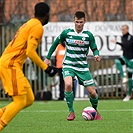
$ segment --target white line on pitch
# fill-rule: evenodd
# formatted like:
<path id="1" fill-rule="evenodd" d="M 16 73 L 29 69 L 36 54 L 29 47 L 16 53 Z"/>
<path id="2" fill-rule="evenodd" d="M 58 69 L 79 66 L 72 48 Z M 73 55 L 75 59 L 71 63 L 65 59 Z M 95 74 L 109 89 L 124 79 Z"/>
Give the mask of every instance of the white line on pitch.
<path id="1" fill-rule="evenodd" d="M 38 112 L 42 113 L 40 112 L 68 112 L 68 110 L 23 110 L 20 112 L 28 112 L 26 113 L 33 112 L 34 113 Z M 98 110 L 101 112 L 132 112 L 133 110 L 133 109 L 118 109 L 114 110 Z M 75 110 L 75 112 L 77 111 L 79 110 Z"/>

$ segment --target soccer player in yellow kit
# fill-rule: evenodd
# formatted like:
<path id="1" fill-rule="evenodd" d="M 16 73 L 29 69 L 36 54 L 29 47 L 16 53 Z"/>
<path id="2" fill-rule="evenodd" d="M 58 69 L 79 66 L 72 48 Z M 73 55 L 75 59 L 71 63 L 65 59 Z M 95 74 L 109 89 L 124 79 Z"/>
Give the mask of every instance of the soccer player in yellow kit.
<path id="1" fill-rule="evenodd" d="M 43 25 L 47 24 L 49 19 L 49 12 L 50 8 L 49 7 L 46 3 L 42 2 L 36 4 L 34 9 L 35 13 L 34 12 L 35 17 L 31 19 L 21 26 L 17 32 L 15 36 L 9 44 L 3 53 L 0 59 L 0 77 L 2 81 L 5 91 L 5 93 L 12 97 L 12 102 L 10 103 L 6 106 L 0 109 L 0 131 L 23 109 L 29 106 L 33 103 L 34 99 L 34 96 L 30 85 L 27 79 L 24 75 L 22 69 L 24 63 L 27 57 L 28 57 L 35 63 L 45 71 L 48 75 L 52 77 L 53 76 L 57 73 L 57 71 L 55 67 L 49 66 L 43 62 L 36 52 L 36 48 L 37 48 L 41 40 L 43 32 Z"/>

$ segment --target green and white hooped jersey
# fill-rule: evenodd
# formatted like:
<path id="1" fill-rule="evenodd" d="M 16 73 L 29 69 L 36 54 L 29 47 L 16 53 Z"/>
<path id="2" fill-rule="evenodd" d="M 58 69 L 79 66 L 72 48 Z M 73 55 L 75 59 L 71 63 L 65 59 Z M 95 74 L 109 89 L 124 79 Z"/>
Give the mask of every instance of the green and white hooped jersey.
<path id="1" fill-rule="evenodd" d="M 47 56 L 48 60 L 51 56 L 51 55 L 59 43 L 63 43 L 61 42 L 66 41 L 66 50 L 64 59 L 63 64 L 63 68 L 71 68 L 77 71 L 88 71 L 89 69 L 89 68 L 87 60 L 87 56 L 90 48 L 93 50 L 97 48 L 93 34 L 87 30 L 83 29 L 84 30 L 80 33 L 77 33 L 74 28 L 69 28 L 65 30 L 56 38 L 56 39 L 52 45 Z"/>
<path id="2" fill-rule="evenodd" d="M 63 63 L 63 68 L 71 68 L 78 71 L 88 71 L 89 69 L 89 68 L 87 60 L 87 57 L 89 50 L 90 45 L 92 49 L 96 48 L 96 46 L 95 41 L 93 35 L 89 32 L 90 31 L 84 30 L 80 33 L 79 34 L 73 29 L 68 29 L 64 31 L 66 35 L 66 51 Z"/>

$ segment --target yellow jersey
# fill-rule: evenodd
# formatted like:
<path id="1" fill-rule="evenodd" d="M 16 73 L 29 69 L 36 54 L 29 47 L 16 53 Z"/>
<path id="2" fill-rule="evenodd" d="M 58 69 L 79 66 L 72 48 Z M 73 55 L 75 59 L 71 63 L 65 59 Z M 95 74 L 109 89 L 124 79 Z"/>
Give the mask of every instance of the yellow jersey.
<path id="1" fill-rule="evenodd" d="M 8 45 L 2 55 L 0 60 L 1 60 L 2 65 L 7 68 L 14 67 L 22 67 L 27 57 L 26 52 L 32 50 L 33 52 L 34 53 L 30 56 L 32 57 L 31 60 L 33 61 L 39 66 L 43 69 L 45 70 L 47 67 L 46 63 L 45 65 L 44 63 L 36 53 L 35 49 L 36 49 L 42 38 L 43 32 L 43 27 L 40 21 L 36 18 L 32 18 L 21 26 L 16 33 L 16 34 L 12 40 Z M 34 48 L 30 49 L 32 48 L 30 47 L 36 47 Z"/>

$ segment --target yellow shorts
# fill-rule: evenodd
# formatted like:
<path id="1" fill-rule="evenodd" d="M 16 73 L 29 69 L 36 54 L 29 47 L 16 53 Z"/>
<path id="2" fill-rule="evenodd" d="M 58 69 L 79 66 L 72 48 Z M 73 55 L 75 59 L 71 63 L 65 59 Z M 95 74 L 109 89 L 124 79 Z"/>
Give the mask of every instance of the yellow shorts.
<path id="1" fill-rule="evenodd" d="M 24 75 L 23 70 L 22 72 L 21 68 L 18 67 L 17 69 L 17 67 L 13 68 L 5 68 L 4 66 L 0 65 L 0 76 L 4 87 L 5 93 L 9 95 L 10 96 L 22 95 L 27 94 L 27 88 L 31 88 L 30 84 L 27 79 Z"/>

